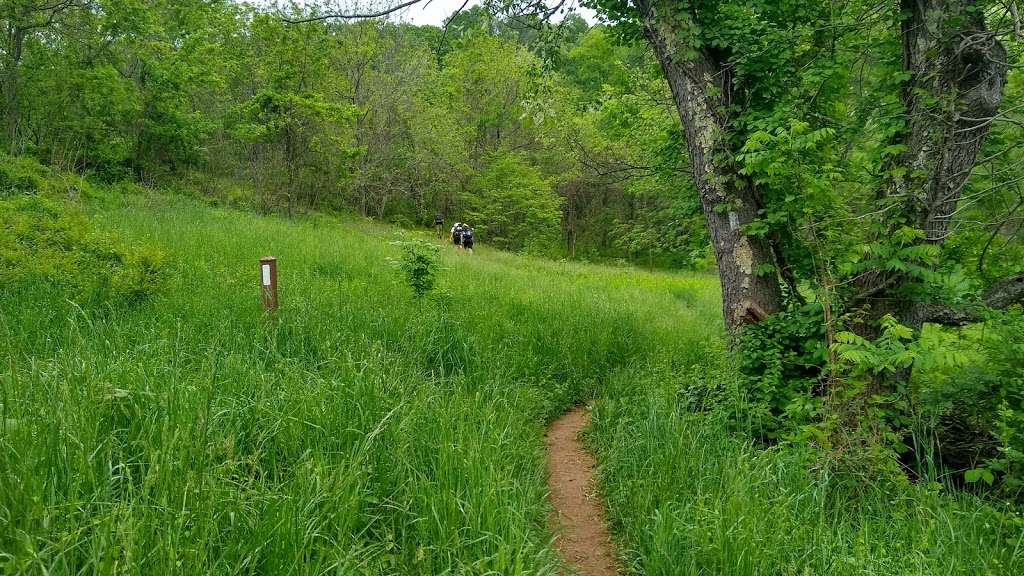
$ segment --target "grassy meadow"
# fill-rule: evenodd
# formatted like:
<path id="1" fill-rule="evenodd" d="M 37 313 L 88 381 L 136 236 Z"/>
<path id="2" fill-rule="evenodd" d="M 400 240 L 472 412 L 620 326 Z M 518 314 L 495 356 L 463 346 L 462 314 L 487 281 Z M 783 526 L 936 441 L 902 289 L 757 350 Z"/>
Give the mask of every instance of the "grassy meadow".
<path id="1" fill-rule="evenodd" d="M 727 373 L 716 282 L 708 276 L 649 272 L 516 256 L 480 247 L 473 256 L 445 247 L 435 295 L 418 301 L 392 264 L 409 234 L 365 221 L 312 216 L 292 221 L 209 206 L 181 197 L 141 194 L 86 205 L 97 227 L 165 254 L 164 284 L 155 296 L 136 302 L 83 302 L 44 280 L 0 287 L 0 572 L 11 574 L 278 574 L 555 575 L 561 570 L 548 528 L 543 443 L 544 424 L 573 404 L 594 398 L 594 425 L 586 437 L 601 464 L 601 486 L 626 570 L 631 574 L 1019 574 L 1024 572 L 1024 522 L 1014 513 L 966 496 L 952 497 L 930 485 L 851 488 L 807 472 L 809 464 L 797 451 L 753 446 L 713 415 L 690 411 L 678 398 L 686 379 Z M 263 316 L 258 303 L 258 257 L 278 257 L 281 307 L 275 322 Z"/>
<path id="2" fill-rule="evenodd" d="M 204 206 L 191 200 L 154 195 L 92 208 L 98 226 L 166 253 L 165 285 L 155 297 L 139 304 L 84 307 L 42 282 L 4 293 L 0 306 L 4 429 L 0 450 L 0 569 L 10 573 L 555 574 L 559 566 L 547 528 L 542 434 L 545 421 L 595 392 L 607 373 L 654 356 L 696 363 L 718 346 L 715 284 L 705 277 L 654 274 L 516 257 L 482 248 L 473 255 L 444 249 L 437 298 L 417 302 L 387 258 L 400 255 L 397 230 L 363 222 L 340 224 L 321 216 L 294 222 Z M 258 257 L 269 254 L 278 257 L 281 308 L 275 325 L 262 316 L 258 302 Z"/>

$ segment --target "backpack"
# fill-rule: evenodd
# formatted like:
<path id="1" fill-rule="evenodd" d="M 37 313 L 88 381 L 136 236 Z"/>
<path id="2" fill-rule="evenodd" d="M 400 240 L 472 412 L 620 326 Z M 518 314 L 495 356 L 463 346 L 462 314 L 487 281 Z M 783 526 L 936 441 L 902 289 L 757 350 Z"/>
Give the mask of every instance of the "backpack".
<path id="1" fill-rule="evenodd" d="M 472 229 L 467 227 L 462 230 L 462 238 L 472 240 L 473 236 L 473 231 Z"/>

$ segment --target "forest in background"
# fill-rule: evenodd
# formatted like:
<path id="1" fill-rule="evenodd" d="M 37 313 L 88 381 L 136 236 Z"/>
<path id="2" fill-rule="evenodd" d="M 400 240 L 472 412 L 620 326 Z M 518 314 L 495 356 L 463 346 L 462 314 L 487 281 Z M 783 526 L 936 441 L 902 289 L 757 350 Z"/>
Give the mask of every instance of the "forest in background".
<path id="1" fill-rule="evenodd" d="M 228 1 L 111 1 L 17 2 L 2 15 L 11 31 L 4 48 L 5 148 L 11 155 L 29 154 L 50 165 L 111 181 L 129 179 L 153 186 L 196 190 L 208 197 L 268 213 L 339 209 L 406 226 L 428 225 L 439 211 L 450 221 L 471 220 L 483 243 L 552 256 L 594 259 L 623 259 L 670 267 L 707 266 L 709 251 L 696 197 L 679 192 L 691 186 L 668 88 L 648 48 L 616 42 L 609 31 L 572 14 L 553 29 L 537 19 L 505 19 L 479 6 L 460 12 L 444 29 L 383 21 L 287 23 L 283 15 Z"/>

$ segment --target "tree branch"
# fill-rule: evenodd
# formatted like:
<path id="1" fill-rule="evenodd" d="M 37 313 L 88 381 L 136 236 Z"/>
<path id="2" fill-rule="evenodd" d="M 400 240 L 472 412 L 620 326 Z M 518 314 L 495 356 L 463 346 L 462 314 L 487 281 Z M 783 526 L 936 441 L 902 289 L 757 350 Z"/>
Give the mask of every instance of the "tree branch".
<path id="1" fill-rule="evenodd" d="M 1024 303 L 1024 274 L 1020 274 L 1004 280 L 994 285 L 982 295 L 982 300 L 985 305 L 994 309 L 1004 309 L 1014 304 Z"/>
<path id="2" fill-rule="evenodd" d="M 461 6 L 444 21 L 442 36 L 438 43 L 437 53 L 440 55 L 442 49 L 446 41 L 450 25 L 454 20 L 467 6 L 470 0 L 464 0 Z M 428 2 L 432 0 L 428 0 Z"/>
<path id="3" fill-rule="evenodd" d="M 370 19 L 389 15 L 402 9 L 424 1 L 425 0 L 405 0 L 407 1 L 380 10 L 375 12 L 353 13 L 346 14 L 338 13 L 331 13 L 299 19 L 295 19 L 283 18 L 283 21 L 292 24 L 297 24 L 335 19 Z"/>
<path id="4" fill-rule="evenodd" d="M 981 295 L 981 307 L 998 310 L 1005 309 L 1015 304 L 1024 304 L 1024 274 L 1019 274 L 996 283 Z M 963 326 L 984 320 L 978 306 L 958 309 L 947 306 L 934 304 L 921 305 L 922 318 L 924 322 L 953 326 Z"/>

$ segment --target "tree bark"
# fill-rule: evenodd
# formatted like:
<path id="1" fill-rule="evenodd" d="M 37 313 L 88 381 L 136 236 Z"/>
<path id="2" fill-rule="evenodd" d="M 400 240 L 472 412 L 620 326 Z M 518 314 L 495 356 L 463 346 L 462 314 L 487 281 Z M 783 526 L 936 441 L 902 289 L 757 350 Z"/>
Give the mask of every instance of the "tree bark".
<path id="1" fill-rule="evenodd" d="M 686 27 L 687 19 L 665 17 L 672 8 L 666 3 L 657 4 L 645 0 L 639 2 L 644 33 L 652 47 L 668 81 L 684 131 L 694 180 L 710 234 L 720 276 L 725 324 L 731 331 L 746 323 L 757 322 L 782 309 L 782 294 L 777 274 L 778 267 L 770 244 L 764 239 L 746 235 L 741 228 L 757 218 L 760 207 L 752 181 L 739 173 L 728 137 L 729 123 L 725 109 L 732 90 L 729 73 L 716 58 L 705 50 L 687 55 L 686 49 L 677 45 L 677 27 Z"/>
<path id="2" fill-rule="evenodd" d="M 1006 52 L 992 31 L 987 30 L 983 12 L 974 0 L 900 0 L 903 68 L 910 76 L 902 95 L 907 120 L 905 129 L 899 141 L 906 147 L 890 167 L 891 176 L 878 193 L 879 201 L 897 203 L 901 209 L 889 212 L 888 231 L 905 225 L 915 226 L 924 232 L 924 243 L 942 246 L 951 232 L 951 226 L 962 191 L 1002 99 L 1006 75 Z M 865 275 L 857 282 L 862 302 L 871 302 L 871 320 L 890 312 L 911 328 L 919 329 L 940 307 L 909 299 L 904 288 L 916 278 L 898 272 L 876 271 Z"/>
<path id="3" fill-rule="evenodd" d="M 950 224 L 965 183 L 975 164 L 977 154 L 986 137 L 1002 99 L 1006 75 L 1006 51 L 991 31 L 987 31 L 983 12 L 974 0 L 901 0 L 904 69 L 912 75 L 903 94 L 909 128 L 904 141 L 906 149 L 901 158 L 906 175 L 893 181 L 892 193 L 905 195 L 908 213 L 925 232 L 925 242 L 942 244 L 950 233 Z"/>

